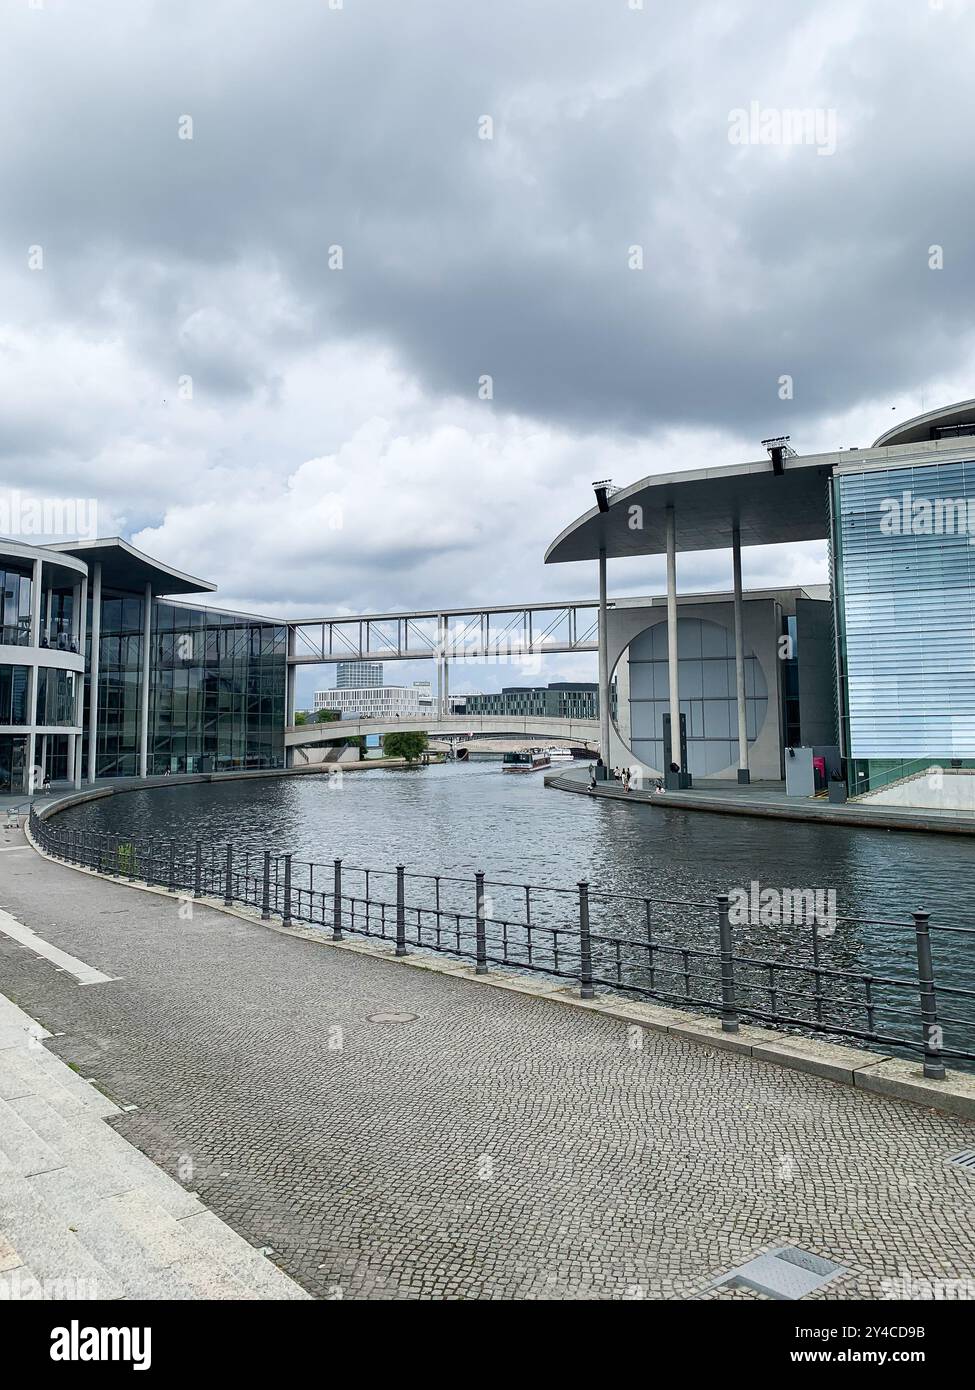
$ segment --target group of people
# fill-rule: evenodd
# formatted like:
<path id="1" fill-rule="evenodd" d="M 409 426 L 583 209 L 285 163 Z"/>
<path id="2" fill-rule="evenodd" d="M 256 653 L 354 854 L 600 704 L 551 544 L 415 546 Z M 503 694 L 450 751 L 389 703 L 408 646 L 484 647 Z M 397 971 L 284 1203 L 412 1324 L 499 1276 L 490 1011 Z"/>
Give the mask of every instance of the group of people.
<path id="1" fill-rule="evenodd" d="M 625 793 L 629 793 L 631 781 L 631 769 L 625 768 L 613 768 L 610 773 L 612 780 L 621 782 Z M 590 766 L 590 780 L 589 785 L 591 790 L 595 788 L 597 780 L 605 780 L 600 774 L 599 769 L 605 769 L 601 755 L 595 764 Z"/>
<path id="2" fill-rule="evenodd" d="M 620 782 L 625 793 L 629 794 L 634 777 L 632 770 L 628 767 L 609 769 L 609 778 L 605 777 L 605 766 L 600 755 L 595 764 L 590 765 L 590 772 L 589 789 L 594 790 L 598 781 L 611 779 Z M 653 789 L 655 793 L 663 793 L 664 785 L 662 778 L 655 778 Z M 637 784 L 639 787 L 639 774 L 637 774 Z"/>

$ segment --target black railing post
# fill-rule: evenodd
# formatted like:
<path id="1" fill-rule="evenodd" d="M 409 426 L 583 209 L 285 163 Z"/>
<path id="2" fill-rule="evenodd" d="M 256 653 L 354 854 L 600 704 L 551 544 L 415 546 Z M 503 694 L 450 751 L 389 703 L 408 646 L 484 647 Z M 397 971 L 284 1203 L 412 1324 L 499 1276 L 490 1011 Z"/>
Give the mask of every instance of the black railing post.
<path id="1" fill-rule="evenodd" d="M 225 871 L 224 898 L 224 905 L 228 906 L 233 904 L 233 847 L 232 843 L 228 843 L 226 848 Z"/>
<path id="2" fill-rule="evenodd" d="M 475 903 L 476 960 L 476 975 L 483 975 L 488 973 L 486 938 L 484 882 L 485 876 L 483 871 L 477 871 L 475 877 L 476 884 Z"/>
<path id="3" fill-rule="evenodd" d="M 579 899 L 580 943 L 580 998 L 591 999 L 595 997 L 593 982 L 591 948 L 589 902 L 589 883 L 585 881 L 578 883 Z"/>
<path id="4" fill-rule="evenodd" d="M 270 920 L 270 896 L 271 854 L 268 849 L 264 853 L 263 868 L 262 897 L 262 907 L 261 916 L 262 920 Z"/>
<path id="5" fill-rule="evenodd" d="M 155 874 L 155 841 L 150 839 L 148 855 L 147 874 L 146 880 L 147 886 L 153 886 Z"/>
<path id="6" fill-rule="evenodd" d="M 333 940 L 343 940 L 341 899 L 342 889 L 342 859 L 337 857 L 334 861 L 333 896 Z"/>
<path id="7" fill-rule="evenodd" d="M 923 1074 L 928 1079 L 945 1079 L 945 1069 L 941 1051 L 942 1042 L 941 1031 L 937 1021 L 936 999 L 929 927 L 930 914 L 919 910 L 913 914 L 915 926 L 924 1053 Z"/>
<path id="8" fill-rule="evenodd" d="M 292 925 L 291 908 L 291 885 L 292 855 L 289 853 L 284 856 L 284 878 L 283 891 L 284 895 L 283 910 L 283 925 L 288 926 Z"/>
<path id="9" fill-rule="evenodd" d="M 397 957 L 405 956 L 407 952 L 405 929 L 405 869 L 404 865 L 398 865 L 396 871 L 397 876 L 396 891 L 396 942 L 395 953 Z"/>
<path id="10" fill-rule="evenodd" d="M 175 868 L 176 850 L 175 841 L 171 839 L 169 843 L 168 884 L 168 891 L 171 893 L 175 892 Z"/>
<path id="11" fill-rule="evenodd" d="M 196 839 L 195 846 L 194 875 L 194 897 L 198 899 L 202 896 L 202 842 Z"/>
<path id="12" fill-rule="evenodd" d="M 729 918 L 729 895 L 721 894 L 717 897 L 720 952 L 721 984 L 721 1021 L 722 1031 L 728 1033 L 736 1033 L 740 1030 L 735 998 L 734 965 L 732 936 Z"/>

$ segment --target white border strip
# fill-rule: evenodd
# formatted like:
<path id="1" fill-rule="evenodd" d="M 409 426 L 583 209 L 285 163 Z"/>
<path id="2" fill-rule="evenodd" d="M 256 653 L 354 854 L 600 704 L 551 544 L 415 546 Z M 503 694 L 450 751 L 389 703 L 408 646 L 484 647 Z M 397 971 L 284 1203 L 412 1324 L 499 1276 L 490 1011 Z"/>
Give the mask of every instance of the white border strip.
<path id="1" fill-rule="evenodd" d="M 33 930 L 21 923 L 6 911 L 0 909 L 0 933 L 33 951 L 36 955 L 46 958 L 59 968 L 73 975 L 81 985 L 106 983 L 118 978 L 107 975 L 41 938 Z"/>

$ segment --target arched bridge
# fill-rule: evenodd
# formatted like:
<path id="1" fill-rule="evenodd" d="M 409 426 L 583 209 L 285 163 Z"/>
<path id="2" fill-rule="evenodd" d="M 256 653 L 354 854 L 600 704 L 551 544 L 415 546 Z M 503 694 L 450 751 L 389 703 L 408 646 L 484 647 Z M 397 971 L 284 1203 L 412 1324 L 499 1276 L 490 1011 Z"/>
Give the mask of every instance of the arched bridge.
<path id="1" fill-rule="evenodd" d="M 422 731 L 433 736 L 457 737 L 465 735 L 483 735 L 537 738 L 543 741 L 556 741 L 579 746 L 587 745 L 598 746 L 599 721 L 538 716 L 439 716 L 433 714 L 421 714 L 385 719 L 350 719 L 286 727 L 285 742 L 287 747 L 318 744 L 350 736 L 412 731 Z"/>

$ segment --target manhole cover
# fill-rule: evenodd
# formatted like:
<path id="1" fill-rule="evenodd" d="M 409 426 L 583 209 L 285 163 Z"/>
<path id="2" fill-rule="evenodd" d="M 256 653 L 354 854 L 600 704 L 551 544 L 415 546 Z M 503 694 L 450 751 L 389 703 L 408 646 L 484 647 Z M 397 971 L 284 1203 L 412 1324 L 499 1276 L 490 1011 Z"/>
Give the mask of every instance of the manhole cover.
<path id="1" fill-rule="evenodd" d="M 829 1282 L 838 1275 L 847 1272 L 845 1267 L 809 1252 L 792 1247 L 782 1247 L 756 1257 L 715 1281 L 709 1288 L 745 1288 L 774 1299 L 798 1299 Z"/>
<path id="2" fill-rule="evenodd" d="M 418 1018 L 417 1014 L 409 1012 L 397 1011 L 381 1011 L 368 1016 L 368 1021 L 376 1023 L 406 1023 L 414 1021 Z"/>

